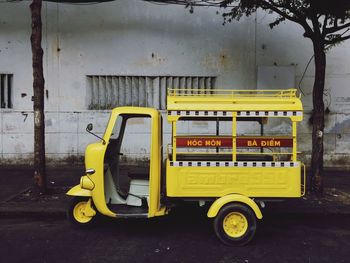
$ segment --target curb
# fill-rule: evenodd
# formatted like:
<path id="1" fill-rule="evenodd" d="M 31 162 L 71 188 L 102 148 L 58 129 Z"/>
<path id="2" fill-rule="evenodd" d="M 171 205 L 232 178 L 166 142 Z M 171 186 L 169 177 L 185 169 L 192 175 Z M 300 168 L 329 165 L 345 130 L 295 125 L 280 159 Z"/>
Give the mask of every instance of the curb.
<path id="1" fill-rule="evenodd" d="M 25 217 L 26 218 L 50 218 L 65 219 L 68 205 L 68 203 L 59 202 L 45 203 L 44 205 L 36 204 L 21 203 L 11 202 L 2 202 L 0 205 L 0 217 L 13 218 Z M 262 212 L 264 216 L 288 215 L 289 216 L 331 216 L 329 215 L 338 216 L 350 216 L 350 206 L 336 206 L 328 208 L 322 207 L 304 207 L 302 208 L 291 208 L 288 210 L 284 208 L 265 208 Z"/>
<path id="2" fill-rule="evenodd" d="M 294 209 L 296 210 L 277 210 L 279 209 L 273 210 L 269 210 L 263 211 L 263 216 L 266 215 L 302 215 L 309 216 L 307 215 L 314 216 L 327 216 L 331 215 L 338 216 L 350 216 L 350 212 L 349 208 L 345 209 L 342 207 L 335 207 L 337 208 L 327 209 L 316 209 L 300 210 Z"/>
<path id="3" fill-rule="evenodd" d="M 322 216 L 327 215 L 350 215 L 350 205 L 336 203 L 320 204 L 309 203 L 301 202 L 296 203 L 288 202 L 283 203 L 274 203 L 262 210 L 263 214 L 293 214 L 314 215 L 318 215 Z"/>
<path id="4" fill-rule="evenodd" d="M 31 189 L 31 187 L 27 187 L 21 190 L 17 193 L 9 196 L 2 201 L 2 202 L 6 202 L 4 203 L 8 202 L 13 199 L 19 195 L 20 195 L 27 191 Z"/>

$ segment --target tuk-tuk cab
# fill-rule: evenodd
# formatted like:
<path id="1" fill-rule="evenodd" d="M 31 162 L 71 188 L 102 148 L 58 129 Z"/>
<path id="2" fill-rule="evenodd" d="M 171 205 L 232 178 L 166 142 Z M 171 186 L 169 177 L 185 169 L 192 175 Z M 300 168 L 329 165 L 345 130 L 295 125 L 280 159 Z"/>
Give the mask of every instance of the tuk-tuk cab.
<path id="1" fill-rule="evenodd" d="M 73 196 L 68 212 L 68 218 L 75 225 L 84 227 L 94 223 L 97 213 L 114 218 L 149 218 L 167 215 L 173 206 L 182 201 L 197 202 L 201 205 L 208 204 L 207 216 L 214 219 L 214 230 L 220 240 L 229 245 L 243 245 L 249 242 L 255 234 L 257 221 L 262 219 L 262 209 L 267 201 L 280 200 L 286 198 L 299 198 L 305 194 L 305 167 L 297 158 L 297 123 L 303 119 L 303 107 L 295 89 L 283 90 L 214 90 L 209 92 L 205 90 L 169 89 L 167 96 L 167 107 L 166 116 L 171 128 L 170 145 L 163 145 L 163 128 L 161 112 L 153 108 L 137 107 L 119 107 L 112 110 L 105 132 L 99 142 L 88 145 L 85 154 L 85 175 L 81 176 L 80 184 L 68 191 L 67 195 Z M 147 123 L 149 142 L 147 150 L 149 154 L 144 167 L 128 166 L 129 160 L 124 158 L 122 149 L 128 149 L 125 143 L 138 141 L 143 128 L 138 127 L 136 131 L 131 132 L 133 122 L 136 126 L 138 122 Z M 92 124 L 88 124 L 87 131 L 92 133 Z M 195 130 L 191 129 L 191 124 L 199 124 Z M 201 125 L 206 128 L 201 130 Z"/>

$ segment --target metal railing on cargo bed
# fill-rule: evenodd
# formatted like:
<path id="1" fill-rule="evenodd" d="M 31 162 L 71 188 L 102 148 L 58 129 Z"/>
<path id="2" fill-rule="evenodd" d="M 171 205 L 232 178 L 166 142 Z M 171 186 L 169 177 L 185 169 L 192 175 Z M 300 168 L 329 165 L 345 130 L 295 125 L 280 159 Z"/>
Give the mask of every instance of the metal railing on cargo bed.
<path id="1" fill-rule="evenodd" d="M 200 97 L 216 97 L 235 98 L 233 99 L 240 98 L 247 98 L 251 97 L 258 98 L 297 98 L 297 89 L 277 90 L 238 90 L 216 89 L 212 90 L 202 89 L 168 89 L 168 96 L 173 97 L 179 96 L 182 97 L 189 97 L 193 96 Z"/>

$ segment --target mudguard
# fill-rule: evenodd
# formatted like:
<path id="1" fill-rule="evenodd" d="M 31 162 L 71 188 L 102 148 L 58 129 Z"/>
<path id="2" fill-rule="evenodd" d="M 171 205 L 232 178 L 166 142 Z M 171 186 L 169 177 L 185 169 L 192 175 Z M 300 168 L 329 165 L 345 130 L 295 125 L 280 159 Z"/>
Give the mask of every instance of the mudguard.
<path id="1" fill-rule="evenodd" d="M 90 190 L 86 190 L 81 188 L 80 185 L 76 185 L 67 192 L 66 195 L 73 196 L 85 196 L 89 197 L 92 196 L 92 192 Z"/>
<path id="2" fill-rule="evenodd" d="M 262 219 L 262 214 L 260 209 L 256 203 L 250 198 L 246 196 L 238 194 L 231 194 L 222 197 L 216 200 L 211 206 L 207 214 L 208 217 L 211 218 L 215 217 L 223 206 L 229 203 L 234 202 L 242 203 L 246 205 L 252 209 L 258 219 Z"/>

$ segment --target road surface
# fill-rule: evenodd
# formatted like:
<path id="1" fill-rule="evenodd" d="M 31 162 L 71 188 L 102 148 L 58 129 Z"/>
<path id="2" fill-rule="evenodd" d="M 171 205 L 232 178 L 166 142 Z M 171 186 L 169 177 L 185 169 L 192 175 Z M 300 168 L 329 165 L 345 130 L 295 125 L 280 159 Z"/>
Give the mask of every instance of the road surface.
<path id="1" fill-rule="evenodd" d="M 215 237 L 211 220 L 207 219 L 204 212 L 197 209 L 185 210 L 180 209 L 167 217 L 148 220 L 103 220 L 98 226 L 87 230 L 73 229 L 67 221 L 55 219 L 22 219 L 14 218 L 0 219 L 0 248 L 1 262 L 92 262 L 224 262 L 238 263 L 269 262 L 314 262 L 318 263 L 323 262 L 349 262 L 350 254 L 350 216 L 322 216 L 314 215 L 310 216 L 296 215 L 269 215 L 260 223 L 255 237 L 251 243 L 244 247 L 228 247 L 220 243 Z"/>

